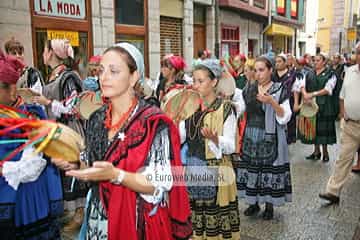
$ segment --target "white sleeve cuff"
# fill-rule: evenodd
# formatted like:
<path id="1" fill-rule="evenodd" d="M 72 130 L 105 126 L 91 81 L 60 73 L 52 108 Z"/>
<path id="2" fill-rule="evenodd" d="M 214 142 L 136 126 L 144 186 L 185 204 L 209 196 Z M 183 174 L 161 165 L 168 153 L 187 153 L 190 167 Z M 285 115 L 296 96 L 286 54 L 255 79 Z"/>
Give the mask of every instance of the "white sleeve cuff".
<path id="1" fill-rule="evenodd" d="M 284 115 L 281 117 L 277 115 L 276 114 L 276 119 L 279 124 L 281 125 L 285 125 L 286 124 L 290 121 L 292 114 L 292 113 L 289 100 L 287 100 L 280 104 L 281 107 L 284 111 Z"/>
<path id="2" fill-rule="evenodd" d="M 3 176 L 8 184 L 14 189 L 17 190 L 18 187 L 21 181 L 19 174 L 19 161 L 14 162 L 10 161 L 3 163 L 3 168 L 2 172 Z"/>
<path id="3" fill-rule="evenodd" d="M 330 97 L 333 93 L 333 89 L 334 89 L 336 85 L 337 79 L 335 75 L 333 75 L 331 79 L 330 78 L 326 84 L 324 89 L 329 92 Z"/>
<path id="4" fill-rule="evenodd" d="M 47 161 L 40 156 L 39 154 L 35 153 L 33 147 L 29 147 L 24 150 L 20 160 L 15 162 L 6 162 L 4 165 L 3 174 L 6 180 L 10 186 L 17 190 L 20 183 L 24 183 L 36 181 L 43 171 L 47 164 Z"/>
<path id="5" fill-rule="evenodd" d="M 237 115 L 238 117 L 242 115 L 245 111 L 246 108 L 244 98 L 243 100 L 242 90 L 237 88 L 236 87 L 234 95 L 232 99 L 232 102 L 236 109 Z"/>
<path id="6" fill-rule="evenodd" d="M 149 166 L 145 167 L 145 172 L 144 170 L 141 174 L 145 176 L 148 181 L 154 186 L 155 190 L 153 194 L 144 194 L 140 193 L 140 195 L 145 201 L 149 203 L 156 204 L 160 202 L 163 198 L 164 193 L 168 191 L 172 188 L 173 182 L 172 176 L 171 169 L 170 165 L 160 166 L 156 166 L 155 168 L 154 164 L 150 164 Z"/>

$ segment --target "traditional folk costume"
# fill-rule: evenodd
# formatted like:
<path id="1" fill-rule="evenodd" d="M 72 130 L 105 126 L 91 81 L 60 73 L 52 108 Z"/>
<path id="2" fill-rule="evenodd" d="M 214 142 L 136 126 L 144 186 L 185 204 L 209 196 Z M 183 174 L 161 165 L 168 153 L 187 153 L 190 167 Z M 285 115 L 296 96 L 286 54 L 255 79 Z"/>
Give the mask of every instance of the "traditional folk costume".
<path id="1" fill-rule="evenodd" d="M 119 239 L 123 237 L 127 239 L 172 239 L 172 235 L 185 240 L 186 232 L 191 234 L 191 227 L 189 223 L 190 211 L 185 187 L 173 186 L 171 182 L 153 179 L 152 184 L 159 189 L 163 189 L 165 195 L 159 203 L 158 196 L 139 194 L 123 186 L 106 183 L 94 184 L 91 188 L 91 196 L 89 206 L 87 210 L 88 218 L 86 239 Z M 113 139 L 109 140 L 107 130 L 103 123 L 105 116 L 105 107 L 94 113 L 89 121 L 92 128 L 88 130 L 86 138 L 87 148 L 84 159 L 91 165 L 93 161 L 101 159 L 111 162 L 117 167 L 126 171 L 136 172 L 145 166 L 145 173 L 163 171 L 164 176 L 172 175 L 170 166 L 181 166 L 180 153 L 180 145 L 176 128 L 166 116 L 157 108 L 140 101 L 128 123 L 115 135 Z M 152 216 L 150 212 L 157 206 L 157 213 Z"/>
<path id="2" fill-rule="evenodd" d="M 84 136 L 84 123 L 80 118 L 80 116 L 73 111 L 74 106 L 76 103 L 76 98 L 82 91 L 82 83 L 79 75 L 67 67 L 63 64 L 60 64 L 52 70 L 49 83 L 43 88 L 43 95 L 52 102 L 45 108 L 50 120 L 51 119 L 55 120 L 73 129 L 82 136 Z M 66 177 L 62 171 L 63 191 L 64 191 L 65 209 L 71 211 L 84 206 L 85 202 L 85 199 L 88 189 L 85 182 L 77 180 L 72 177 Z M 51 45 L 58 57 L 62 59 L 73 57 L 73 53 L 70 51 L 71 46 L 63 42 L 65 40 L 53 39 L 51 41 Z"/>
<path id="3" fill-rule="evenodd" d="M 110 105 L 106 104 L 92 115 L 89 120 L 90 127 L 86 133 L 86 150 L 81 158 L 91 166 L 93 162 L 101 160 L 110 162 L 116 167 L 128 172 L 134 173 L 144 169 L 142 173 L 147 176 L 151 175 L 150 181 L 155 188 L 154 195 L 139 194 L 122 185 L 118 185 L 108 182 L 93 183 L 88 198 L 86 213 L 87 217 L 82 228 L 86 239 L 107 239 L 112 240 L 123 239 L 145 239 L 149 240 L 168 239 L 188 239 L 192 233 L 189 201 L 186 189 L 181 179 L 168 180 L 168 176 L 175 176 L 173 171 L 176 167 L 181 170 L 180 147 L 180 139 L 177 128 L 170 119 L 163 114 L 159 108 L 150 105 L 140 99 L 127 120 L 112 139 L 108 139 L 108 130 L 104 123 Z M 127 43 L 121 43 L 116 46 L 124 48 L 133 58 L 137 65 L 137 71 L 143 76 L 144 67 L 141 53 L 133 46 Z M 178 171 L 177 176 L 181 177 Z"/>
<path id="4" fill-rule="evenodd" d="M 235 110 L 231 102 L 218 98 L 204 111 L 199 109 L 187 120 L 180 122 L 179 127 L 181 138 L 185 148 L 183 155 L 186 163 L 186 176 L 192 213 L 193 233 L 192 239 L 240 239 L 240 222 L 235 178 L 235 174 L 231 162 L 231 156 L 235 151 L 236 126 L 237 122 Z M 210 140 L 204 138 L 200 131 L 205 126 L 218 134 L 219 138 L 219 142 L 218 146 Z M 214 68 L 220 68 L 219 64 L 213 68 L 211 60 L 204 60 L 201 64 L 213 72 L 215 76 L 219 79 L 222 74 Z M 217 178 L 219 173 L 230 180 L 224 185 L 223 178 Z M 191 180 L 200 176 L 207 178 L 202 180 Z M 209 182 L 206 179 L 217 179 Z M 227 169 L 223 173 L 221 169 Z"/>
<path id="5" fill-rule="evenodd" d="M 33 67 L 26 66 L 28 67 L 25 67 L 16 85 L 17 85 L 17 88 L 29 88 L 36 92 L 40 94 L 42 93 L 42 90 L 45 84 L 42 76 L 39 70 Z"/>
<path id="6" fill-rule="evenodd" d="M 235 153 L 235 139 L 237 119 L 231 103 L 218 98 L 206 111 L 197 111 L 192 117 L 185 121 L 180 123 L 180 130 L 182 142 L 186 142 L 188 149 L 186 154 L 187 178 L 191 178 L 194 175 L 198 174 L 198 168 L 201 167 L 205 175 L 208 167 L 229 167 L 230 171 L 229 174 L 234 175 L 232 167 L 230 154 Z M 196 186 L 196 183 L 190 183 L 188 187 L 192 212 L 193 229 L 194 233 L 192 239 L 240 239 L 240 223 L 235 178 L 234 178 L 230 185 L 220 187 L 218 182 L 209 186 Z M 200 131 L 205 125 L 212 129 L 216 129 L 219 135 L 219 148 L 212 142 L 206 139 L 201 135 Z"/>
<path id="7" fill-rule="evenodd" d="M 316 110 L 315 106 L 311 106 L 313 107 L 313 116 L 303 116 L 300 110 L 298 119 L 297 136 L 300 141 L 305 144 L 309 144 L 313 143 L 316 133 Z M 300 101 L 303 102 L 303 98 L 301 94 L 301 90 L 304 86 L 307 92 L 311 92 L 314 91 L 312 83 L 317 79 L 315 79 L 316 75 L 314 70 L 306 66 L 305 66 L 299 71 L 298 71 L 296 80 L 293 87 L 292 91 L 300 94 Z"/>
<path id="8" fill-rule="evenodd" d="M 283 76 L 279 76 L 277 71 L 274 72 L 273 77 L 273 81 L 282 83 L 286 89 L 286 90 L 288 94 L 290 105 L 292 112 L 293 112 L 290 120 L 287 125 L 287 140 L 288 144 L 295 143 L 297 139 L 296 130 L 297 130 L 296 121 L 296 114 L 293 110 L 294 102 L 293 90 L 294 84 L 296 80 L 296 72 L 293 70 L 288 70 Z"/>
<path id="9" fill-rule="evenodd" d="M 286 125 L 289 121 L 291 117 L 291 111 L 288 97 L 287 90 L 281 83 L 273 83 L 268 92 L 280 105 L 284 110 L 284 117 L 277 116 L 275 111 L 270 104 L 264 104 L 256 100 L 258 92 L 258 83 L 247 85 L 243 92 L 243 96 L 245 101 L 247 116 L 247 123 L 243 140 L 241 160 L 237 173 L 237 181 L 240 197 L 245 198 L 246 202 L 251 205 L 257 204 L 270 203 L 275 206 L 279 206 L 291 201 L 292 188 L 291 183 L 290 164 L 288 154 L 288 146 L 286 138 Z"/>
<path id="10" fill-rule="evenodd" d="M 5 162 L 1 161 L 3 174 L 0 178 L 0 218 L 0 231 L 2 239 L 60 239 L 59 224 L 57 218 L 63 213 L 61 181 L 59 171 L 54 165 L 50 163 L 49 159 L 41 155 L 35 154 L 33 148 L 29 146 L 12 158 Z M 0 105 L 0 109 L 7 109 L 14 113 L 19 117 L 30 117 L 44 119 L 46 115 L 40 106 L 23 104 L 19 97 L 12 107 Z M 0 81 L 10 84 L 15 84 L 19 77 L 19 75 L 10 65 L 2 54 L 0 66 Z M 15 139 L 8 135 L 0 137 L 1 144 L 0 155 L 2 160 L 22 145 L 21 139 Z M 22 132 L 18 129 L 14 129 L 10 134 L 21 134 Z M 5 118 L 9 118 L 9 116 L 3 112 L 0 117 Z"/>
<path id="11" fill-rule="evenodd" d="M 319 91 L 325 88 L 330 94 L 329 95 L 321 96 L 316 97 L 316 102 L 319 108 L 319 110 L 314 121 L 316 121 L 316 129 L 315 138 L 310 140 L 305 136 L 301 135 L 299 136 L 303 143 L 308 144 L 332 144 L 336 143 L 336 132 L 335 123 L 339 110 L 338 98 L 340 90 L 340 85 L 337 84 L 337 77 L 333 70 L 325 67 L 324 71 L 319 74 L 315 74 L 313 81 L 308 81 L 308 79 L 302 83 L 304 88 L 305 86 L 307 92 Z"/>

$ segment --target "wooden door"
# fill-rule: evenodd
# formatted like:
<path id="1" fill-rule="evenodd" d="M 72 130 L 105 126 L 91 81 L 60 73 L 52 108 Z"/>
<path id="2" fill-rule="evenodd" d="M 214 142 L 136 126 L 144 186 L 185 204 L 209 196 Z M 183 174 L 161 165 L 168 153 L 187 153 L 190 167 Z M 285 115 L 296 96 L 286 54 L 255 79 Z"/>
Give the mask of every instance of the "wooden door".
<path id="1" fill-rule="evenodd" d="M 199 50 L 205 50 L 206 48 L 206 26 L 204 25 L 198 24 L 194 24 L 194 41 L 193 39 L 194 47 L 194 58 L 198 58 L 198 56 L 197 55 Z"/>

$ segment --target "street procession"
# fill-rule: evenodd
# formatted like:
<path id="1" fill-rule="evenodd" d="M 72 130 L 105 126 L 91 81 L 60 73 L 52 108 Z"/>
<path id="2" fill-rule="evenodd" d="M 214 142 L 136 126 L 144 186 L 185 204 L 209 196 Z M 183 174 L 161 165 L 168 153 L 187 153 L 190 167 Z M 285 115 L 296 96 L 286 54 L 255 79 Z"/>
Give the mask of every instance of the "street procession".
<path id="1" fill-rule="evenodd" d="M 186 240 L 360 240 L 360 0 L 135 0 L 3 0 L 0 6 L 0 240 L 122 240 Z"/>

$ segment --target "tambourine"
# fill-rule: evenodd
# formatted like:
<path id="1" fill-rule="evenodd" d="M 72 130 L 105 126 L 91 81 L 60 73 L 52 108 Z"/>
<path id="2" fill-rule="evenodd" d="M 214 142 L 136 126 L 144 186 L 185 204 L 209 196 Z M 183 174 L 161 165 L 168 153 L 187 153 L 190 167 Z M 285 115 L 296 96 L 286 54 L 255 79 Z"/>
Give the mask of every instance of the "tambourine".
<path id="1" fill-rule="evenodd" d="M 228 71 L 224 71 L 222 74 L 221 78 L 220 78 L 216 89 L 218 93 L 225 96 L 225 97 L 229 97 L 233 95 L 234 95 L 236 87 L 236 83 L 234 78 L 233 77 Z"/>
<path id="2" fill-rule="evenodd" d="M 43 152 L 48 156 L 54 158 L 60 158 L 70 162 L 77 162 L 80 158 L 80 153 L 85 147 L 82 137 L 76 132 L 70 128 L 62 124 L 51 121 L 45 120 L 29 119 L 25 114 L 10 107 L 1 106 L 0 111 L 0 136 L 6 136 L 10 142 L 15 142 L 24 143 L 12 151 L 1 160 L 0 165 L 14 157 L 28 146 L 34 146 L 36 152 Z"/>
<path id="3" fill-rule="evenodd" d="M 94 112 L 103 106 L 103 102 L 99 92 L 85 91 L 79 95 L 79 100 L 75 106 L 75 110 L 79 113 L 82 118 L 88 120 L 92 113 Z"/>
<path id="4" fill-rule="evenodd" d="M 79 161 L 81 151 L 83 151 L 85 147 L 84 142 L 81 136 L 77 132 L 66 126 L 62 124 L 48 121 L 44 121 L 42 126 L 33 132 L 33 134 L 39 133 L 47 129 L 51 129 L 49 134 L 52 134 L 51 138 L 41 151 L 48 156 L 55 158 L 59 158 L 71 162 L 75 162 Z M 37 145 L 38 147 L 41 143 Z"/>
<path id="5" fill-rule="evenodd" d="M 313 99 L 311 99 L 309 103 L 304 103 L 302 99 L 302 101 L 300 105 L 300 116 L 303 116 L 309 118 L 316 116 L 319 110 L 319 106 L 317 105 L 316 100 L 314 97 Z"/>
<path id="6" fill-rule="evenodd" d="M 173 89 L 164 96 L 163 102 L 161 108 L 170 118 L 176 122 L 179 122 L 188 118 L 194 114 L 199 108 L 201 103 L 201 99 L 199 94 L 195 91 L 184 87 L 185 88 L 177 88 Z"/>

